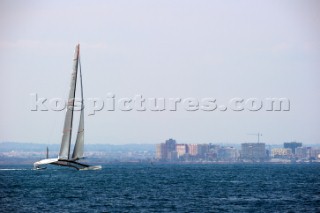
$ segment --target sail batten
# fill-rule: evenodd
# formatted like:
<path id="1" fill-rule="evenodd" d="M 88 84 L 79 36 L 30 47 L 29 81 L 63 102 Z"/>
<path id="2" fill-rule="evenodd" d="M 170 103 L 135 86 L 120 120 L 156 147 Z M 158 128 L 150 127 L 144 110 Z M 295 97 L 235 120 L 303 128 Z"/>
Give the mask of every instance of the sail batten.
<path id="1" fill-rule="evenodd" d="M 77 77 L 79 53 L 79 43 L 76 47 L 73 60 L 73 68 L 71 76 L 71 80 L 69 93 L 68 100 L 68 104 L 65 118 L 63 132 L 60 150 L 58 159 L 69 159 L 70 157 L 71 136 L 72 136 L 73 115 L 76 87 Z"/>

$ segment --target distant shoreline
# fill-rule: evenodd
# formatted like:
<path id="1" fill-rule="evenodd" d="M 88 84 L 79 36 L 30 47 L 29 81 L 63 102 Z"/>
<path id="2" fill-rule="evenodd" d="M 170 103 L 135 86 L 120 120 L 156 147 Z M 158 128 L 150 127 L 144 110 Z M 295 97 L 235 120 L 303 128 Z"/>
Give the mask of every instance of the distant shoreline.
<path id="1" fill-rule="evenodd" d="M 105 161 L 101 160 L 99 161 L 90 161 L 90 163 L 96 163 L 104 165 L 128 164 L 153 165 L 286 165 L 290 164 L 292 165 L 313 164 L 320 164 L 320 162 L 319 161 L 309 162 L 166 162 L 146 161 L 116 161 L 118 160 L 112 161 Z M 13 161 L 15 162 L 0 161 L 0 166 L 6 166 L 10 165 L 11 166 L 28 165 L 32 166 L 34 162 L 34 159 L 27 161 L 19 161 L 21 162 Z"/>

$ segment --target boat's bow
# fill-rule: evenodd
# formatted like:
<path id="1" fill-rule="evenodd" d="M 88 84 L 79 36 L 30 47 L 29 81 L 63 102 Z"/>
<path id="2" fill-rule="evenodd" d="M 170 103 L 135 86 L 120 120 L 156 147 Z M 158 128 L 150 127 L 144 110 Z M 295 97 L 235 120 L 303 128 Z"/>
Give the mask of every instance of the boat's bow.
<path id="1" fill-rule="evenodd" d="M 51 158 L 49 159 L 45 159 L 38 161 L 34 163 L 34 168 L 40 168 L 40 166 L 50 164 L 57 162 L 58 162 L 58 158 Z"/>

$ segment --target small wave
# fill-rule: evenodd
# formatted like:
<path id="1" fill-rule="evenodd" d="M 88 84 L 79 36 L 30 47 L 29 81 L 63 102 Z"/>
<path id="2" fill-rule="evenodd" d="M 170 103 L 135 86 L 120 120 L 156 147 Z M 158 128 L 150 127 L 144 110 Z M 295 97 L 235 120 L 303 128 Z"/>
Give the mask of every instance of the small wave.
<path id="1" fill-rule="evenodd" d="M 8 168 L 10 169 L 0 169 L 0 171 L 17 171 L 28 170 L 30 169 L 12 169 Z"/>

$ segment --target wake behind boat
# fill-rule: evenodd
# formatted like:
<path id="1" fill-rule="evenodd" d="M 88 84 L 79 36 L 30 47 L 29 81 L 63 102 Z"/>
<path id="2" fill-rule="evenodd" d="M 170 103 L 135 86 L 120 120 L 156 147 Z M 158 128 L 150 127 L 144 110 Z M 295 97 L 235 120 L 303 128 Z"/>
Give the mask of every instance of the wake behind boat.
<path id="1" fill-rule="evenodd" d="M 82 75 L 81 71 L 80 54 L 80 45 L 78 44 L 75 49 L 73 61 L 73 68 L 68 101 L 64 124 L 63 133 L 59 154 L 58 158 L 48 158 L 48 149 L 47 152 L 47 158 L 34 163 L 34 169 L 38 170 L 46 168 L 41 166 L 49 164 L 76 168 L 78 170 L 97 170 L 103 168 L 100 166 L 92 166 L 79 162 L 79 160 L 84 158 L 83 153 L 84 155 L 84 113 L 83 92 Z M 81 100 L 81 107 L 79 124 L 77 134 L 76 140 L 73 151 L 72 155 L 70 155 L 72 132 L 74 112 L 75 95 L 76 93 L 77 79 L 79 73 L 80 86 Z"/>

